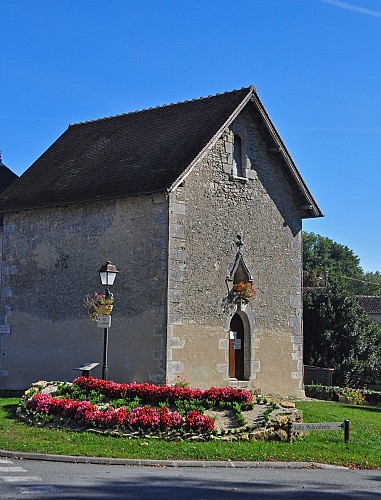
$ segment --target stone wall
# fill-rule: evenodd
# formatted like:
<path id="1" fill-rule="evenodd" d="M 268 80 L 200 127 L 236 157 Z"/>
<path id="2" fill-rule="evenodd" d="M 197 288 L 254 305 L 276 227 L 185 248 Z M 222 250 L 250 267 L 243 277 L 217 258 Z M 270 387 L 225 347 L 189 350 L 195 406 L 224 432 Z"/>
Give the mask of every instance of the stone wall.
<path id="1" fill-rule="evenodd" d="M 171 194 L 170 205 L 169 273 L 170 279 L 168 318 L 167 381 L 174 382 L 177 376 L 201 387 L 213 384 L 222 386 L 230 383 L 228 371 L 228 349 L 230 320 L 234 311 L 223 308 L 227 293 L 225 278 L 233 265 L 237 249 L 235 245 L 236 235 L 242 235 L 244 242 L 242 252 L 255 280 L 256 298 L 241 314 L 251 331 L 248 379 L 243 385 L 260 388 L 264 392 L 303 395 L 302 374 L 301 287 L 302 262 L 300 202 L 284 175 L 277 155 L 270 152 L 248 111 L 244 111 L 188 176 L 181 187 Z M 244 178 L 233 177 L 233 134 L 238 132 L 246 138 L 246 174 Z"/>
<path id="2" fill-rule="evenodd" d="M 9 326 L 7 325 L 6 302 L 6 298 L 0 293 L 0 389 L 3 387 L 3 383 L 6 376 L 7 376 L 7 372 L 4 368 L 3 363 L 6 352 L 6 342 L 5 340 L 9 332 Z M 2 217 L 0 217 L 0 292 L 2 291 L 1 285 L 1 281 L 3 265 L 2 259 L 3 253 L 3 232 Z"/>
<path id="3" fill-rule="evenodd" d="M 4 217 L 3 270 L 1 297 L 1 339 L 6 349 L 2 368 L 8 371 L 8 376 L 2 378 L 2 387 L 9 389 L 22 389 L 39 379 L 71 380 L 79 374 L 71 369 L 86 361 L 101 363 L 91 374 L 101 376 L 103 348 L 103 329 L 96 328 L 96 324 L 88 320 L 83 302 L 86 292 L 103 292 L 97 270 L 109 259 L 120 271 L 112 290 L 116 298 L 109 335 L 109 378 L 120 381 L 144 381 L 163 382 L 165 377 L 165 331 L 167 258 L 168 206 L 165 194 L 9 214 Z"/>

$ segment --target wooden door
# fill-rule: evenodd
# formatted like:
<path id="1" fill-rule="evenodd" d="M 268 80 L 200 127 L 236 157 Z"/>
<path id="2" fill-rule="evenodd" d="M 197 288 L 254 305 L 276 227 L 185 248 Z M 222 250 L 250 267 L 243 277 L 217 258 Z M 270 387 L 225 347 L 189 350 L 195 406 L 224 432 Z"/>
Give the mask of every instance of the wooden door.
<path id="1" fill-rule="evenodd" d="M 235 378 L 239 380 L 244 380 L 244 328 L 243 323 L 239 315 L 235 314 L 232 319 L 230 325 L 229 352 L 229 378 Z"/>

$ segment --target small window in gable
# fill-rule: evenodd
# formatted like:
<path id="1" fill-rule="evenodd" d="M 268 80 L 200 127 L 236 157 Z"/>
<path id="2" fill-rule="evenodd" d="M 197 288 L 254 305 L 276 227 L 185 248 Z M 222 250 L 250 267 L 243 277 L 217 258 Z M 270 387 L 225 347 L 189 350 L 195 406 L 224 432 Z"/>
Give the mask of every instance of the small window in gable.
<path id="1" fill-rule="evenodd" d="M 244 139 L 238 134 L 234 134 L 233 160 L 233 175 L 239 177 L 245 177 L 246 172 L 245 157 L 246 159 L 245 148 L 245 143 Z"/>

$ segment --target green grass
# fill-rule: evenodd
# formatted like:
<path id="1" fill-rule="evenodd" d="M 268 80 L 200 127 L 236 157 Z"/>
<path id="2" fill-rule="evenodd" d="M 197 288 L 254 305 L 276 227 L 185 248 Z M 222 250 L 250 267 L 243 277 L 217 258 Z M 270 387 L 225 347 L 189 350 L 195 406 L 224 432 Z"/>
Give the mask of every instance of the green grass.
<path id="1" fill-rule="evenodd" d="M 15 412 L 19 399 L 10 397 L 0 398 L 0 449 L 13 451 L 124 458 L 224 460 L 267 461 L 310 461 L 363 468 L 381 468 L 381 408 L 369 407 L 357 407 L 331 402 L 300 402 L 296 404 L 303 412 L 305 422 L 337 422 L 347 419 L 351 420 L 350 443 L 344 443 L 343 431 L 314 432 L 291 443 L 273 442 L 211 442 L 201 443 L 179 442 L 167 442 L 154 439 L 128 439 L 98 435 L 90 433 L 77 433 L 59 429 L 32 427 L 18 420 Z"/>

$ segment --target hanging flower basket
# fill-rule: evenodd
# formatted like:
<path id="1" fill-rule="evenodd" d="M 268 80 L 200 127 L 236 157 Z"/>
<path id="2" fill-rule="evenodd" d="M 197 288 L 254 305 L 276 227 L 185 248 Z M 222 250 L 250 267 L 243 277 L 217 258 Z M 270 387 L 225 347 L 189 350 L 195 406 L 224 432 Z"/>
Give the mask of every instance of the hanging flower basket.
<path id="1" fill-rule="evenodd" d="M 112 311 L 113 310 L 113 306 L 112 304 L 108 305 L 104 304 L 102 304 L 98 306 L 98 311 L 97 309 L 98 315 L 109 315 Z"/>
<path id="2" fill-rule="evenodd" d="M 84 301 L 84 305 L 87 310 L 90 319 L 94 321 L 101 315 L 109 315 L 113 309 L 114 298 L 112 295 L 106 298 L 106 294 L 99 294 L 96 292 L 94 292 L 94 296 L 87 294 Z"/>
<path id="3" fill-rule="evenodd" d="M 243 281 L 234 284 L 232 291 L 233 300 L 237 302 L 241 302 L 245 304 L 249 303 L 250 299 L 254 298 L 256 294 L 256 292 L 252 286 L 251 283 L 246 283 Z"/>

